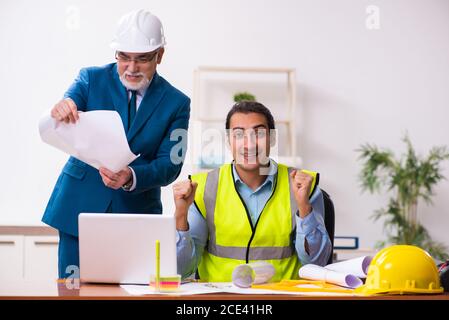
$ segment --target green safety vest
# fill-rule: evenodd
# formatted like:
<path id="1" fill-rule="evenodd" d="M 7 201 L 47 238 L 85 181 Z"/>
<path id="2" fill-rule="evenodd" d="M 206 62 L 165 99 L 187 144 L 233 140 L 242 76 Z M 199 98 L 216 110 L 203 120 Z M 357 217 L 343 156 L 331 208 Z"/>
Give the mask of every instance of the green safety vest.
<path id="1" fill-rule="evenodd" d="M 208 242 L 198 266 L 199 277 L 203 280 L 213 282 L 232 282 L 232 272 L 237 265 L 263 260 L 272 263 L 276 271 L 272 281 L 279 281 L 283 279 L 297 279 L 300 265 L 292 239 L 293 234 L 296 228 L 295 216 L 298 209 L 294 196 L 291 191 L 289 174 L 293 169 L 281 164 L 278 165 L 278 171 L 275 179 L 272 193 L 261 213 L 254 227 L 247 209 L 236 189 L 231 164 L 226 164 L 210 172 L 192 175 L 190 179 L 198 183 L 194 203 L 207 222 L 208 230 Z M 319 182 L 319 173 L 310 171 L 300 170 L 311 175 L 313 180 L 309 196 L 313 194 Z"/>

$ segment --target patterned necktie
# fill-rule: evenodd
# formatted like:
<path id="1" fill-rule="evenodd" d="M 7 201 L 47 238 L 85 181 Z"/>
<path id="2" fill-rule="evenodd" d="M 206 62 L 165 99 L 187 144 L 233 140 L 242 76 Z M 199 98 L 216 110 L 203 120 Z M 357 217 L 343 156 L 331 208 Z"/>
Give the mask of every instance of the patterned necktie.
<path id="1" fill-rule="evenodd" d="M 132 93 L 131 98 L 129 102 L 128 111 L 128 130 L 129 130 L 136 114 L 136 97 L 137 91 L 134 91 L 134 90 L 130 92 Z"/>

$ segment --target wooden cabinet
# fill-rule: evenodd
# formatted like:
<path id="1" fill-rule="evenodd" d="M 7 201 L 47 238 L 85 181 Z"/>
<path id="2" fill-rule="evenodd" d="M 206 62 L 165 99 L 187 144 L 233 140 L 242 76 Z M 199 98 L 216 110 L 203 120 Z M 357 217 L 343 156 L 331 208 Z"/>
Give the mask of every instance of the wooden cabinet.
<path id="1" fill-rule="evenodd" d="M 23 262 L 24 244 L 24 236 L 16 235 L 0 235 L 0 283 L 10 280 L 15 280 L 23 278 L 24 270 Z"/>
<path id="2" fill-rule="evenodd" d="M 23 258 L 24 256 L 24 275 L 26 279 L 57 279 L 58 275 L 57 272 L 58 250 L 58 236 L 24 236 L 24 242 L 25 248 Z"/>
<path id="3" fill-rule="evenodd" d="M 34 227 L 19 226 L 21 227 L 2 226 L 0 229 L 0 283 L 13 280 L 21 281 L 50 280 L 57 279 L 58 275 L 57 270 L 58 242 L 59 238 L 56 230 L 49 227 Z"/>

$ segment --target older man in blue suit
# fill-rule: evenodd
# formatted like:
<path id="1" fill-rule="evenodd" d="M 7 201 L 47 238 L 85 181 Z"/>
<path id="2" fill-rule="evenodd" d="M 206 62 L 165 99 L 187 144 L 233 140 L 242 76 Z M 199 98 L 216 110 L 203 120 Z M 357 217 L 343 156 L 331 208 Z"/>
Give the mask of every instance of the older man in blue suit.
<path id="1" fill-rule="evenodd" d="M 73 277 L 72 272 L 79 263 L 78 236 L 78 214 L 84 212 L 162 213 L 162 206 L 160 198 L 160 188 L 174 181 L 180 173 L 187 145 L 185 133 L 188 127 L 190 108 L 190 99 L 171 85 L 156 72 L 156 66 L 162 62 L 165 41 L 162 25 L 157 17 L 144 10 L 138 10 L 123 16 L 120 21 L 116 36 L 111 45 L 116 51 L 117 63 L 112 63 L 104 66 L 84 68 L 65 94 L 63 99 L 54 106 L 51 112 L 52 117 L 60 121 L 77 123 L 79 111 L 108 110 L 115 110 L 120 114 L 131 150 L 141 156 L 119 172 L 112 172 L 105 167 L 98 170 L 71 156 L 62 170 L 46 208 L 42 221 L 59 230 L 60 237 L 58 270 L 60 278 Z"/>

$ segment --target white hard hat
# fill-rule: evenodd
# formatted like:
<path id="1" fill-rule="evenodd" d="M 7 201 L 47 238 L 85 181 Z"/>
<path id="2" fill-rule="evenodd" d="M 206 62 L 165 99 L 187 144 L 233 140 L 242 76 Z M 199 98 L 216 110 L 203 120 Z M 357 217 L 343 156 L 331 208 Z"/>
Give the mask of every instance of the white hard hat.
<path id="1" fill-rule="evenodd" d="M 151 52 L 165 45 L 165 40 L 163 28 L 161 21 L 156 16 L 145 10 L 141 9 L 142 10 L 133 11 L 120 18 L 115 36 L 115 37 L 109 46 L 117 51 L 136 53 Z"/>

